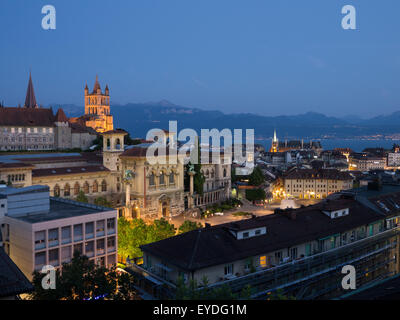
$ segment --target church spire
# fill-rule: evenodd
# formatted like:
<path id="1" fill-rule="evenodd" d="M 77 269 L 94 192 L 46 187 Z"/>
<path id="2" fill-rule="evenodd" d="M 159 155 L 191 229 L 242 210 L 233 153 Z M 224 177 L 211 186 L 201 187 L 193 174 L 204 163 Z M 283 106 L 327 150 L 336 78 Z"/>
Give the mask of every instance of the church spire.
<path id="1" fill-rule="evenodd" d="M 99 90 L 101 91 L 100 85 L 98 79 L 98 75 L 96 75 L 96 80 L 94 85 L 93 92 L 91 93 L 96 94 L 98 93 L 98 89 Z"/>
<path id="2" fill-rule="evenodd" d="M 276 130 L 274 128 L 274 136 L 273 141 L 276 142 L 277 142 Z"/>
<path id="3" fill-rule="evenodd" d="M 25 102 L 24 107 L 27 108 L 38 108 L 38 105 L 37 105 L 35 96 L 34 91 L 31 75 L 31 71 L 30 73 L 28 85 Z"/>

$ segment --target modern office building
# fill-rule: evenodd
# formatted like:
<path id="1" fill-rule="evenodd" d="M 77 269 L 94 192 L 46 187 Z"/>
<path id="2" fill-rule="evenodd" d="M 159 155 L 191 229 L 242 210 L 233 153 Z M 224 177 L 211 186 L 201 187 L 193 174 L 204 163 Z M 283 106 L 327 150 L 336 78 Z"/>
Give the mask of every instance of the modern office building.
<path id="1" fill-rule="evenodd" d="M 112 209 L 65 199 L 49 197 L 49 187 L 37 185 L 24 188 L 16 188 L 4 187 L 0 188 L 0 219 L 5 251 L 28 278 L 32 277 L 33 271 L 39 270 L 46 265 L 51 265 L 57 268 L 62 268 L 62 264 L 70 262 L 74 251 L 79 251 L 102 266 L 111 266 L 117 262 L 117 211 Z"/>

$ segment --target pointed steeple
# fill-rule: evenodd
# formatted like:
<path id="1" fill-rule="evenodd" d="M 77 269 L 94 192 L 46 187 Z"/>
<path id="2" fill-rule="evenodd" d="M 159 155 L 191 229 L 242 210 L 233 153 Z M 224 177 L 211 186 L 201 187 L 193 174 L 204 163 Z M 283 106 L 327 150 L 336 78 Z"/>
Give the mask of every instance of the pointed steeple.
<path id="1" fill-rule="evenodd" d="M 25 102 L 24 107 L 27 108 L 38 108 L 38 105 L 37 105 L 35 96 L 34 91 L 31 75 L 31 71 L 30 73 L 28 85 Z"/>
<path id="2" fill-rule="evenodd" d="M 55 122 L 68 122 L 68 119 L 65 114 L 62 108 L 59 108 L 56 114 L 55 118 Z"/>
<path id="3" fill-rule="evenodd" d="M 96 80 L 94 85 L 93 92 L 91 93 L 96 94 L 98 90 L 101 90 L 100 85 L 98 79 L 98 75 L 96 75 Z"/>
<path id="4" fill-rule="evenodd" d="M 274 135 L 273 142 L 277 142 L 276 130 L 274 128 Z"/>

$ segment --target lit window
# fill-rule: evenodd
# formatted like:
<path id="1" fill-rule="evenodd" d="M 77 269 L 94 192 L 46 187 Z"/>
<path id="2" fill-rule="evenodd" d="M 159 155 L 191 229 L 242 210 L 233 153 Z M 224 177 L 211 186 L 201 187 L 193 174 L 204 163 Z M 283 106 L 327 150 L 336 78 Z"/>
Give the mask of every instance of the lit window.
<path id="1" fill-rule="evenodd" d="M 260 266 L 264 268 L 265 267 L 267 266 L 267 260 L 266 256 L 261 256 L 260 259 Z"/>

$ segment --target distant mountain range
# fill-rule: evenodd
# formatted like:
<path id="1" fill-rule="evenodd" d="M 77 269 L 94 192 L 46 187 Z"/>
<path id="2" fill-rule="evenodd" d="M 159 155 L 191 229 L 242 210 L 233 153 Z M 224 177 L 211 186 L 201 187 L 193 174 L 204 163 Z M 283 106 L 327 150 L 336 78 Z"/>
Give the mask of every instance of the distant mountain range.
<path id="1" fill-rule="evenodd" d="M 111 112 L 114 117 L 114 126 L 129 131 L 132 137 L 145 137 L 148 130 L 155 128 L 168 129 L 168 121 L 173 120 L 178 121 L 178 130 L 185 128 L 191 128 L 199 132 L 201 128 L 208 129 L 216 128 L 220 130 L 224 128 L 235 129 L 254 129 L 256 138 L 270 138 L 273 134 L 273 130 L 276 129 L 278 137 L 291 139 L 296 138 L 312 139 L 331 138 L 351 138 L 378 135 L 388 136 L 400 133 L 400 111 L 387 115 L 383 115 L 367 119 L 362 119 L 356 116 L 330 117 L 319 113 L 309 112 L 303 114 L 286 116 L 265 116 L 248 113 L 234 114 L 228 114 L 218 111 L 211 111 L 174 105 L 170 101 L 163 100 L 159 102 L 139 103 L 131 103 L 124 105 L 111 105 Z M 60 105 L 69 117 L 82 115 L 85 107 L 69 104 Z M 57 109 L 57 105 L 53 103 L 53 109 Z"/>

